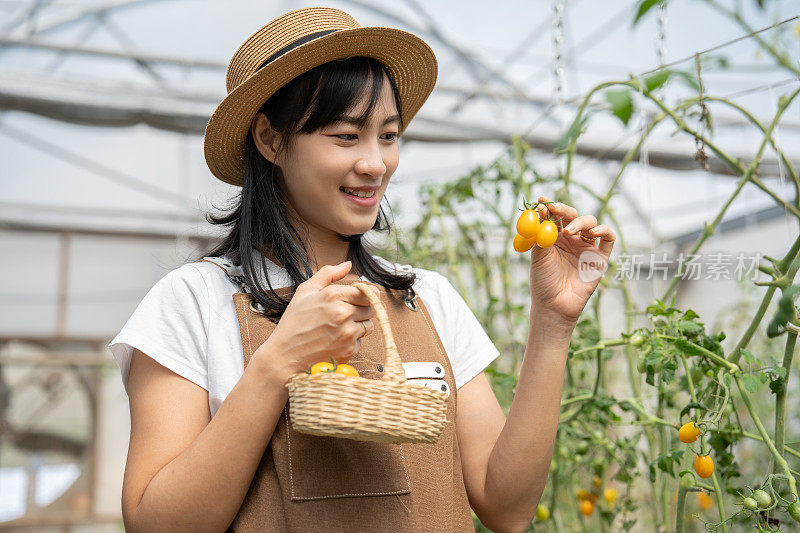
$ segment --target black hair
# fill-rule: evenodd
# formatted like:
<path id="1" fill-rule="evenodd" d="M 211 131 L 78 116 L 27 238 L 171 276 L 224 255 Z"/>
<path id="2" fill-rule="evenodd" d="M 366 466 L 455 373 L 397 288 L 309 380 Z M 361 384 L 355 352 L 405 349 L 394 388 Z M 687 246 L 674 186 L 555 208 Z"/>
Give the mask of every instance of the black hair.
<path id="1" fill-rule="evenodd" d="M 245 282 L 255 301 L 264 307 L 264 313 L 274 322 L 278 322 L 290 301 L 277 296 L 267 275 L 266 250 L 286 270 L 294 288 L 313 275 L 308 252 L 297 230 L 290 224 L 285 201 L 279 185 L 280 169 L 260 154 L 249 132 L 246 139 L 243 183 L 240 194 L 233 198 L 229 212 L 218 215 L 207 214 L 206 218 L 211 224 L 231 227 L 229 232 L 216 247 L 203 256 L 226 256 L 237 265 L 241 265 Z M 294 136 L 313 132 L 335 122 L 354 108 L 369 89 L 369 104 L 359 119 L 365 124 L 373 112 L 382 90 L 385 74 L 391 85 L 398 114 L 402 116 L 402 104 L 397 86 L 384 64 L 376 59 L 358 56 L 329 62 L 309 70 L 283 86 L 262 105 L 259 112 L 264 113 L 274 129 L 282 135 L 278 151 L 289 149 Z M 415 272 L 399 273 L 390 272 L 372 257 L 373 246 L 363 240 L 363 235 L 339 235 L 339 239 L 349 243 L 348 260 L 352 261 L 351 273 L 356 273 L 386 288 L 404 291 L 411 288 L 416 278 Z M 379 232 L 391 232 L 391 226 L 381 206 L 372 229 Z M 405 125 L 401 119 L 398 131 L 403 132 Z M 267 287 L 261 281 L 266 279 Z"/>

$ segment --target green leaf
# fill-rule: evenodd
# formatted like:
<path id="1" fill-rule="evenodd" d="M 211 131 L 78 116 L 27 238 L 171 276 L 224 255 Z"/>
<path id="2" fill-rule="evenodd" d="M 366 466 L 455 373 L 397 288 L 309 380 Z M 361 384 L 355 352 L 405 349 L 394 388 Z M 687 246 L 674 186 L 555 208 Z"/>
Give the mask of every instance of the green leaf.
<path id="1" fill-rule="evenodd" d="M 705 406 L 697 402 L 692 402 L 684 407 L 681 411 L 679 417 L 679 419 L 681 419 L 686 415 L 688 414 L 690 410 L 694 408 L 697 409 L 705 409 Z"/>
<path id="2" fill-rule="evenodd" d="M 716 453 L 722 453 L 732 442 L 728 435 L 721 432 L 714 431 L 712 430 L 709 438 L 708 439 L 708 443 Z"/>
<path id="3" fill-rule="evenodd" d="M 699 318 L 699 316 L 695 311 L 691 309 L 687 309 L 682 318 L 686 320 L 691 320 L 695 318 Z"/>
<path id="4" fill-rule="evenodd" d="M 627 469 L 619 469 L 614 476 L 614 478 L 622 483 L 629 484 L 632 480 L 633 482 L 633 478 Z"/>
<path id="5" fill-rule="evenodd" d="M 642 0 L 639 5 L 637 12 L 633 21 L 633 25 L 636 25 L 641 18 L 652 8 L 658 4 L 659 4 L 661 0 Z"/>
<path id="6" fill-rule="evenodd" d="M 672 342 L 686 353 L 690 355 L 694 355 L 705 356 L 705 354 L 699 347 L 692 343 L 683 339 L 676 339 L 672 341 Z"/>
<path id="7" fill-rule="evenodd" d="M 647 365 L 655 368 L 659 368 L 663 364 L 664 358 L 664 354 L 659 350 L 651 350 L 646 356 L 645 360 Z"/>
<path id="8" fill-rule="evenodd" d="M 673 73 L 671 70 L 667 69 L 657 71 L 646 78 L 644 80 L 645 89 L 649 92 L 657 89 L 665 84 Z"/>
<path id="9" fill-rule="evenodd" d="M 758 378 L 761 383 L 765 383 L 770 380 L 770 378 L 768 374 L 763 372 L 758 374 Z"/>
<path id="10" fill-rule="evenodd" d="M 786 331 L 786 326 L 788 322 L 794 315 L 794 299 L 800 291 L 800 285 L 793 285 L 785 289 L 782 289 L 782 296 L 779 300 L 776 314 L 768 325 L 766 330 L 767 336 L 771 338 L 779 335 Z"/>
<path id="11" fill-rule="evenodd" d="M 686 72 L 680 71 L 673 71 L 672 74 L 676 76 L 681 80 L 688 86 L 699 93 L 700 87 L 697 78 L 692 74 Z"/>
<path id="12" fill-rule="evenodd" d="M 747 364 L 753 364 L 756 360 L 755 356 L 748 350 L 743 348 L 739 351 Z"/>
<path id="13" fill-rule="evenodd" d="M 676 327 L 683 333 L 688 336 L 692 337 L 697 335 L 703 332 L 703 327 L 700 325 L 694 322 L 686 320 L 681 320 L 677 322 Z"/>
<path id="14" fill-rule="evenodd" d="M 662 302 L 658 299 L 655 299 L 656 303 L 655 304 L 651 304 L 646 307 L 646 312 L 649 314 L 654 314 L 658 311 L 664 308 L 664 306 Z"/>
<path id="15" fill-rule="evenodd" d="M 675 477 L 674 468 L 675 464 L 679 464 L 684 454 L 684 450 L 672 450 L 671 452 L 660 455 L 656 458 L 656 462 L 658 469 L 668 474 L 673 477 Z M 652 462 L 651 467 L 652 469 Z"/>
<path id="16" fill-rule="evenodd" d="M 616 90 L 609 90 L 604 93 L 606 99 L 610 106 L 612 113 L 623 122 L 623 124 L 627 126 L 633 112 L 633 100 L 631 90 L 627 89 L 618 89 Z"/>
<path id="17" fill-rule="evenodd" d="M 673 379 L 677 368 L 677 360 L 673 357 L 666 360 L 663 365 L 661 372 L 662 381 L 666 384 L 670 383 Z"/>
<path id="18" fill-rule="evenodd" d="M 750 374 L 742 374 L 742 381 L 745 388 L 751 393 L 755 393 L 758 391 L 760 384 L 756 377 Z"/>
<path id="19" fill-rule="evenodd" d="M 726 386 L 729 387 L 731 386 L 731 379 L 732 381 L 731 375 L 726 373 L 723 377 L 723 380 Z"/>
<path id="20" fill-rule="evenodd" d="M 726 467 L 734 464 L 735 459 L 734 455 L 727 451 L 717 452 L 715 459 L 719 467 Z"/>
<path id="21" fill-rule="evenodd" d="M 773 394 L 782 394 L 786 389 L 786 383 L 785 379 L 776 379 L 771 381 L 769 387 Z"/>
<path id="22" fill-rule="evenodd" d="M 657 463 L 659 470 L 669 474 L 674 477 L 674 462 L 672 458 L 668 456 L 660 456 Z"/>
<path id="23" fill-rule="evenodd" d="M 469 182 L 462 182 L 464 183 L 459 183 L 455 186 L 455 190 L 458 200 L 463 202 L 466 198 L 474 198 L 474 194 L 472 184 Z"/>
<path id="24" fill-rule="evenodd" d="M 646 369 L 646 377 L 645 379 L 646 383 L 652 386 L 655 386 L 654 379 L 654 371 L 652 367 L 653 366 L 648 365 Z"/>

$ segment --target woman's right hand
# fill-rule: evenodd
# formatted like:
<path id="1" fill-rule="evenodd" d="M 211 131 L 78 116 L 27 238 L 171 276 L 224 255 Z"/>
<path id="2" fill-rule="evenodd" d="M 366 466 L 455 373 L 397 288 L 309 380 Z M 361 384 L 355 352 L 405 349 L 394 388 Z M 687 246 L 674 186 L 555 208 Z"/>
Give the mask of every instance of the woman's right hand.
<path id="1" fill-rule="evenodd" d="M 325 265 L 309 279 L 299 285 L 278 324 L 271 335 L 256 351 L 254 358 L 262 355 L 271 359 L 270 366 L 275 365 L 278 371 L 287 379 L 296 372 L 306 370 L 314 363 L 333 359 L 340 363 L 346 362 L 361 349 L 361 337 L 371 332 L 374 328 L 371 318 L 376 314 L 367 296 L 359 288 L 349 285 L 338 285 L 332 283 L 345 277 L 351 268 L 351 262 L 347 261 L 338 265 Z"/>

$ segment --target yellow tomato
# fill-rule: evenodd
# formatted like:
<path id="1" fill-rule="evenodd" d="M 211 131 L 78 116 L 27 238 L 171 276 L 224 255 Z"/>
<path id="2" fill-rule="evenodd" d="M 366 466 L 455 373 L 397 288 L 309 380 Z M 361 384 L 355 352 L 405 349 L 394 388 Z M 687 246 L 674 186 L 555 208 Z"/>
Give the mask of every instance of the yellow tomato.
<path id="1" fill-rule="evenodd" d="M 540 247 L 545 248 L 552 246 L 556 241 L 558 237 L 558 229 L 554 222 L 547 220 L 542 222 L 540 226 L 539 231 L 536 237 L 536 242 Z"/>
<path id="2" fill-rule="evenodd" d="M 711 497 L 707 493 L 703 492 L 697 492 L 697 500 L 700 507 L 704 510 L 710 509 L 713 505 L 713 501 Z"/>
<path id="3" fill-rule="evenodd" d="M 333 363 L 329 362 L 320 362 L 313 364 L 310 370 L 311 375 L 326 372 L 334 372 L 334 367 Z"/>
<path id="4" fill-rule="evenodd" d="M 588 500 L 581 500 L 580 505 L 580 510 L 581 514 L 585 516 L 589 516 L 593 513 L 594 505 L 592 501 Z"/>
<path id="5" fill-rule="evenodd" d="M 519 217 L 516 223 L 517 232 L 524 238 L 529 239 L 534 239 L 539 231 L 540 225 L 540 221 L 538 213 L 533 209 L 526 209 Z"/>
<path id="6" fill-rule="evenodd" d="M 356 369 L 352 366 L 348 364 L 339 364 L 336 369 L 336 373 L 344 374 L 345 375 L 354 377 L 358 377 L 359 375 Z"/>
<path id="7" fill-rule="evenodd" d="M 528 239 L 517 233 L 514 238 L 513 245 L 514 249 L 519 253 L 523 253 L 531 249 L 534 244 L 535 244 L 536 240 L 535 238 Z"/>
<path id="8" fill-rule="evenodd" d="M 705 479 L 709 477 L 713 474 L 715 466 L 712 458 L 708 455 L 695 457 L 694 464 L 694 468 L 697 473 L 700 477 Z"/>
<path id="9" fill-rule="evenodd" d="M 613 504 L 616 498 L 618 493 L 616 492 L 618 491 L 613 488 L 607 488 L 604 492 L 604 498 L 608 504 Z"/>
<path id="10" fill-rule="evenodd" d="M 690 443 L 694 442 L 701 433 L 699 429 L 695 426 L 694 422 L 688 422 L 682 426 L 679 430 L 679 440 L 684 443 Z"/>

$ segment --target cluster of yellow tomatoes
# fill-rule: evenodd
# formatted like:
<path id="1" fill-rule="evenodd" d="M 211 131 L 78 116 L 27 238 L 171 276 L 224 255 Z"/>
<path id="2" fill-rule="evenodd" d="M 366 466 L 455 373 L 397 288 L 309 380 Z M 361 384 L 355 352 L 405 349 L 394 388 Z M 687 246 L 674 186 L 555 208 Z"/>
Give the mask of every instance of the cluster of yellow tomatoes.
<path id="1" fill-rule="evenodd" d="M 302 371 L 312 375 L 329 372 L 330 373 L 336 373 L 354 377 L 358 377 L 359 375 L 356 369 L 352 366 L 344 363 L 340 364 L 332 359 L 331 362 L 319 362 L 312 365 L 309 370 Z"/>
<path id="2" fill-rule="evenodd" d="M 598 491 L 602 483 L 601 479 L 596 474 L 593 478 L 593 484 L 594 488 L 591 493 L 583 489 L 579 489 L 576 493 L 576 497 L 579 502 L 579 510 L 582 515 L 587 517 L 593 514 L 595 507 L 595 502 L 599 496 Z M 616 489 L 610 487 L 603 490 L 603 498 L 609 506 L 613 505 L 616 499 L 618 494 Z"/>
<path id="3" fill-rule="evenodd" d="M 581 514 L 588 517 L 593 514 L 595 507 L 595 502 L 599 497 L 599 490 L 602 484 L 602 480 L 596 474 L 593 478 L 593 484 L 594 488 L 591 493 L 583 489 L 578 489 L 576 493 L 576 497 L 579 503 L 579 509 Z M 535 516 L 536 522 L 543 522 L 549 519 L 550 515 L 549 509 L 544 504 L 539 504 L 536 510 Z M 618 495 L 617 489 L 609 487 L 603 491 L 603 498 L 609 506 L 613 505 Z"/>
<path id="4" fill-rule="evenodd" d="M 708 455 L 696 455 L 694 462 L 694 468 L 696 473 L 702 478 L 708 478 L 713 474 L 715 466 L 712 458 Z M 688 422 L 679 429 L 678 436 L 680 441 L 684 443 L 693 443 L 701 433 L 700 429 L 692 422 Z"/>
<path id="5" fill-rule="evenodd" d="M 515 250 L 520 253 L 528 251 L 536 244 L 543 248 L 551 247 L 556 241 L 558 236 L 558 228 L 555 222 L 548 217 L 546 220 L 542 221 L 539 216 L 537 209 L 539 205 L 544 205 L 551 202 L 537 202 L 531 207 L 526 201 L 525 206 L 526 206 L 516 223 L 516 228 L 517 232 L 514 238 L 513 245 Z"/>

